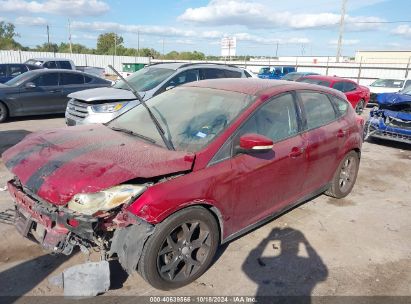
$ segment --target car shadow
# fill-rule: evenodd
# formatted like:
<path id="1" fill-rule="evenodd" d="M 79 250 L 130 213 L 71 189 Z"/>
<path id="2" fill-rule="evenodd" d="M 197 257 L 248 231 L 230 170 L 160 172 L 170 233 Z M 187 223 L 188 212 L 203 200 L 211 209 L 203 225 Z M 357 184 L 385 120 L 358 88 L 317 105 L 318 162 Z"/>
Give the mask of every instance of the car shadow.
<path id="1" fill-rule="evenodd" d="M 411 152 L 411 145 L 403 142 L 394 141 L 377 138 L 370 138 L 366 141 L 371 144 L 375 144 L 382 145 L 387 147 L 399 149 L 404 150 L 410 150 Z"/>
<path id="2" fill-rule="evenodd" d="M 311 297 L 314 287 L 320 282 L 324 281 L 328 276 L 328 270 L 321 258 L 305 237 L 303 233 L 293 228 L 274 228 L 266 238 L 262 240 L 258 246 L 251 251 L 242 266 L 242 269 L 249 278 L 258 285 L 256 296 L 257 303 L 273 303 L 276 299 L 282 303 L 302 303 L 306 304 L 311 303 Z"/>
<path id="3" fill-rule="evenodd" d="M 25 261 L 10 268 L 0 273 L 0 295 L 2 303 L 12 303 L 29 292 L 61 265 L 71 257 L 63 255 L 54 255 L 46 254 L 27 261 Z"/>
<path id="4" fill-rule="evenodd" d="M 6 150 L 19 142 L 27 135 L 31 133 L 30 131 L 24 130 L 9 130 L 7 131 L 0 131 L 0 155 Z"/>
<path id="5" fill-rule="evenodd" d="M 10 123 L 22 121 L 31 120 L 43 120 L 47 119 L 64 118 L 66 114 L 62 113 L 57 113 L 59 114 L 46 114 L 38 115 L 22 116 L 10 117 L 4 122 L 1 124 L 4 125 Z"/>

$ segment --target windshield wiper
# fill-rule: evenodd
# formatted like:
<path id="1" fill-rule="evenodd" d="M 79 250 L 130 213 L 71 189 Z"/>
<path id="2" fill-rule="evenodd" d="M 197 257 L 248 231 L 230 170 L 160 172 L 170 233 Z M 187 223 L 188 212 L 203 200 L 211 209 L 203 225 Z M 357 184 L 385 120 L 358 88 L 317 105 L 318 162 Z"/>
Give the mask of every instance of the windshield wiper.
<path id="1" fill-rule="evenodd" d="M 112 65 L 108 65 L 110 69 L 112 69 L 118 77 L 120 77 L 129 88 L 131 92 L 135 95 L 139 102 L 144 106 L 148 113 L 155 126 L 167 148 L 170 150 L 175 150 L 171 142 L 166 138 L 165 133 L 163 129 L 157 119 L 136 90 L 127 82 L 124 78 Z"/>
<path id="2" fill-rule="evenodd" d="M 154 144 L 156 142 L 155 140 L 151 138 L 135 132 L 131 130 L 125 129 L 126 128 L 111 127 L 110 129 L 132 135 L 140 138 L 150 142 Z"/>

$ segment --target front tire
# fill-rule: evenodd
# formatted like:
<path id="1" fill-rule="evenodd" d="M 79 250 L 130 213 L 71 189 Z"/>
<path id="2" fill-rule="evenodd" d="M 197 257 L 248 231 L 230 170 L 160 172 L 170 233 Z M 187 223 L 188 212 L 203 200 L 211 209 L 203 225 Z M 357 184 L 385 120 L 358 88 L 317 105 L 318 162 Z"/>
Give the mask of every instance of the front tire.
<path id="1" fill-rule="evenodd" d="M 8 117 L 8 110 L 6 106 L 1 102 L 0 103 L 0 123 L 5 122 Z"/>
<path id="2" fill-rule="evenodd" d="M 359 155 L 356 151 L 351 151 L 344 157 L 340 164 L 335 173 L 329 189 L 324 193 L 327 195 L 336 198 L 342 198 L 347 196 L 351 191 L 355 183 L 357 177 L 359 166 Z"/>
<path id="3" fill-rule="evenodd" d="M 213 215 L 205 208 L 198 206 L 194 206 L 182 210 L 174 214 L 156 226 L 155 231 L 148 239 L 143 249 L 138 268 L 139 272 L 145 280 L 155 288 L 163 290 L 168 290 L 181 287 L 190 283 L 202 275 L 210 265 L 215 255 L 219 242 L 219 231 L 217 223 Z"/>

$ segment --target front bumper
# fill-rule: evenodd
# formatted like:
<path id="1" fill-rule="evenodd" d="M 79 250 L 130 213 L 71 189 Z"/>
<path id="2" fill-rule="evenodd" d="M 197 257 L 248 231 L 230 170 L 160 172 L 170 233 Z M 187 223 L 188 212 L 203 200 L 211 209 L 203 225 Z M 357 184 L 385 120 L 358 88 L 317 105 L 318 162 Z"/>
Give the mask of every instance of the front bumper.
<path id="1" fill-rule="evenodd" d="M 406 143 L 411 144 L 411 130 L 409 129 L 396 127 L 394 126 L 385 124 L 384 119 L 380 117 L 376 118 L 377 117 L 371 117 L 366 123 L 364 131 L 364 135 L 365 139 L 369 137 L 374 138 L 379 138 L 389 140 Z"/>
<path id="2" fill-rule="evenodd" d="M 10 193 L 14 200 L 16 210 L 15 225 L 20 234 L 38 242 L 45 249 L 58 253 L 70 254 L 73 248 L 76 244 L 72 242 L 73 238 L 81 239 L 86 242 L 93 243 L 95 239 L 95 232 L 99 224 L 98 219 L 88 216 L 76 214 L 72 211 L 66 208 L 54 206 L 37 198 L 33 195 L 28 194 L 15 180 L 10 180 L 7 185 Z"/>

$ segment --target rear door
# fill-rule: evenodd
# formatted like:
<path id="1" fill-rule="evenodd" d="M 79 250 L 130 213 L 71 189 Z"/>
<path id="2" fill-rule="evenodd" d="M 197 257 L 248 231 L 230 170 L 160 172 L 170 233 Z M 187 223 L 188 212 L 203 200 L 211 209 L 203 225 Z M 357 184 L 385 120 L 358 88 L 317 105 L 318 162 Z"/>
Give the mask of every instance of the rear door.
<path id="1" fill-rule="evenodd" d="M 326 94 L 312 91 L 298 91 L 299 101 L 303 112 L 304 120 L 304 127 L 306 131 L 303 135 L 306 145 L 307 175 L 305 179 L 303 187 L 307 194 L 311 193 L 326 185 L 331 179 L 334 173 L 336 164 L 341 146 L 341 140 L 345 137 L 347 126 L 339 119 L 335 108 Z"/>
<path id="2" fill-rule="evenodd" d="M 17 112 L 23 114 L 44 114 L 65 112 L 60 110 L 59 105 L 61 98 L 61 90 L 59 86 L 59 73 L 55 72 L 51 72 L 49 73 L 43 73 L 27 81 L 20 86 L 19 102 L 19 108 Z M 29 88 L 25 86 L 29 81 L 35 84 L 35 88 Z"/>
<path id="3" fill-rule="evenodd" d="M 226 78 L 226 75 L 224 70 L 223 69 L 209 68 L 203 68 L 201 69 L 200 70 L 200 76 L 201 80 L 207 79 L 211 79 Z"/>

